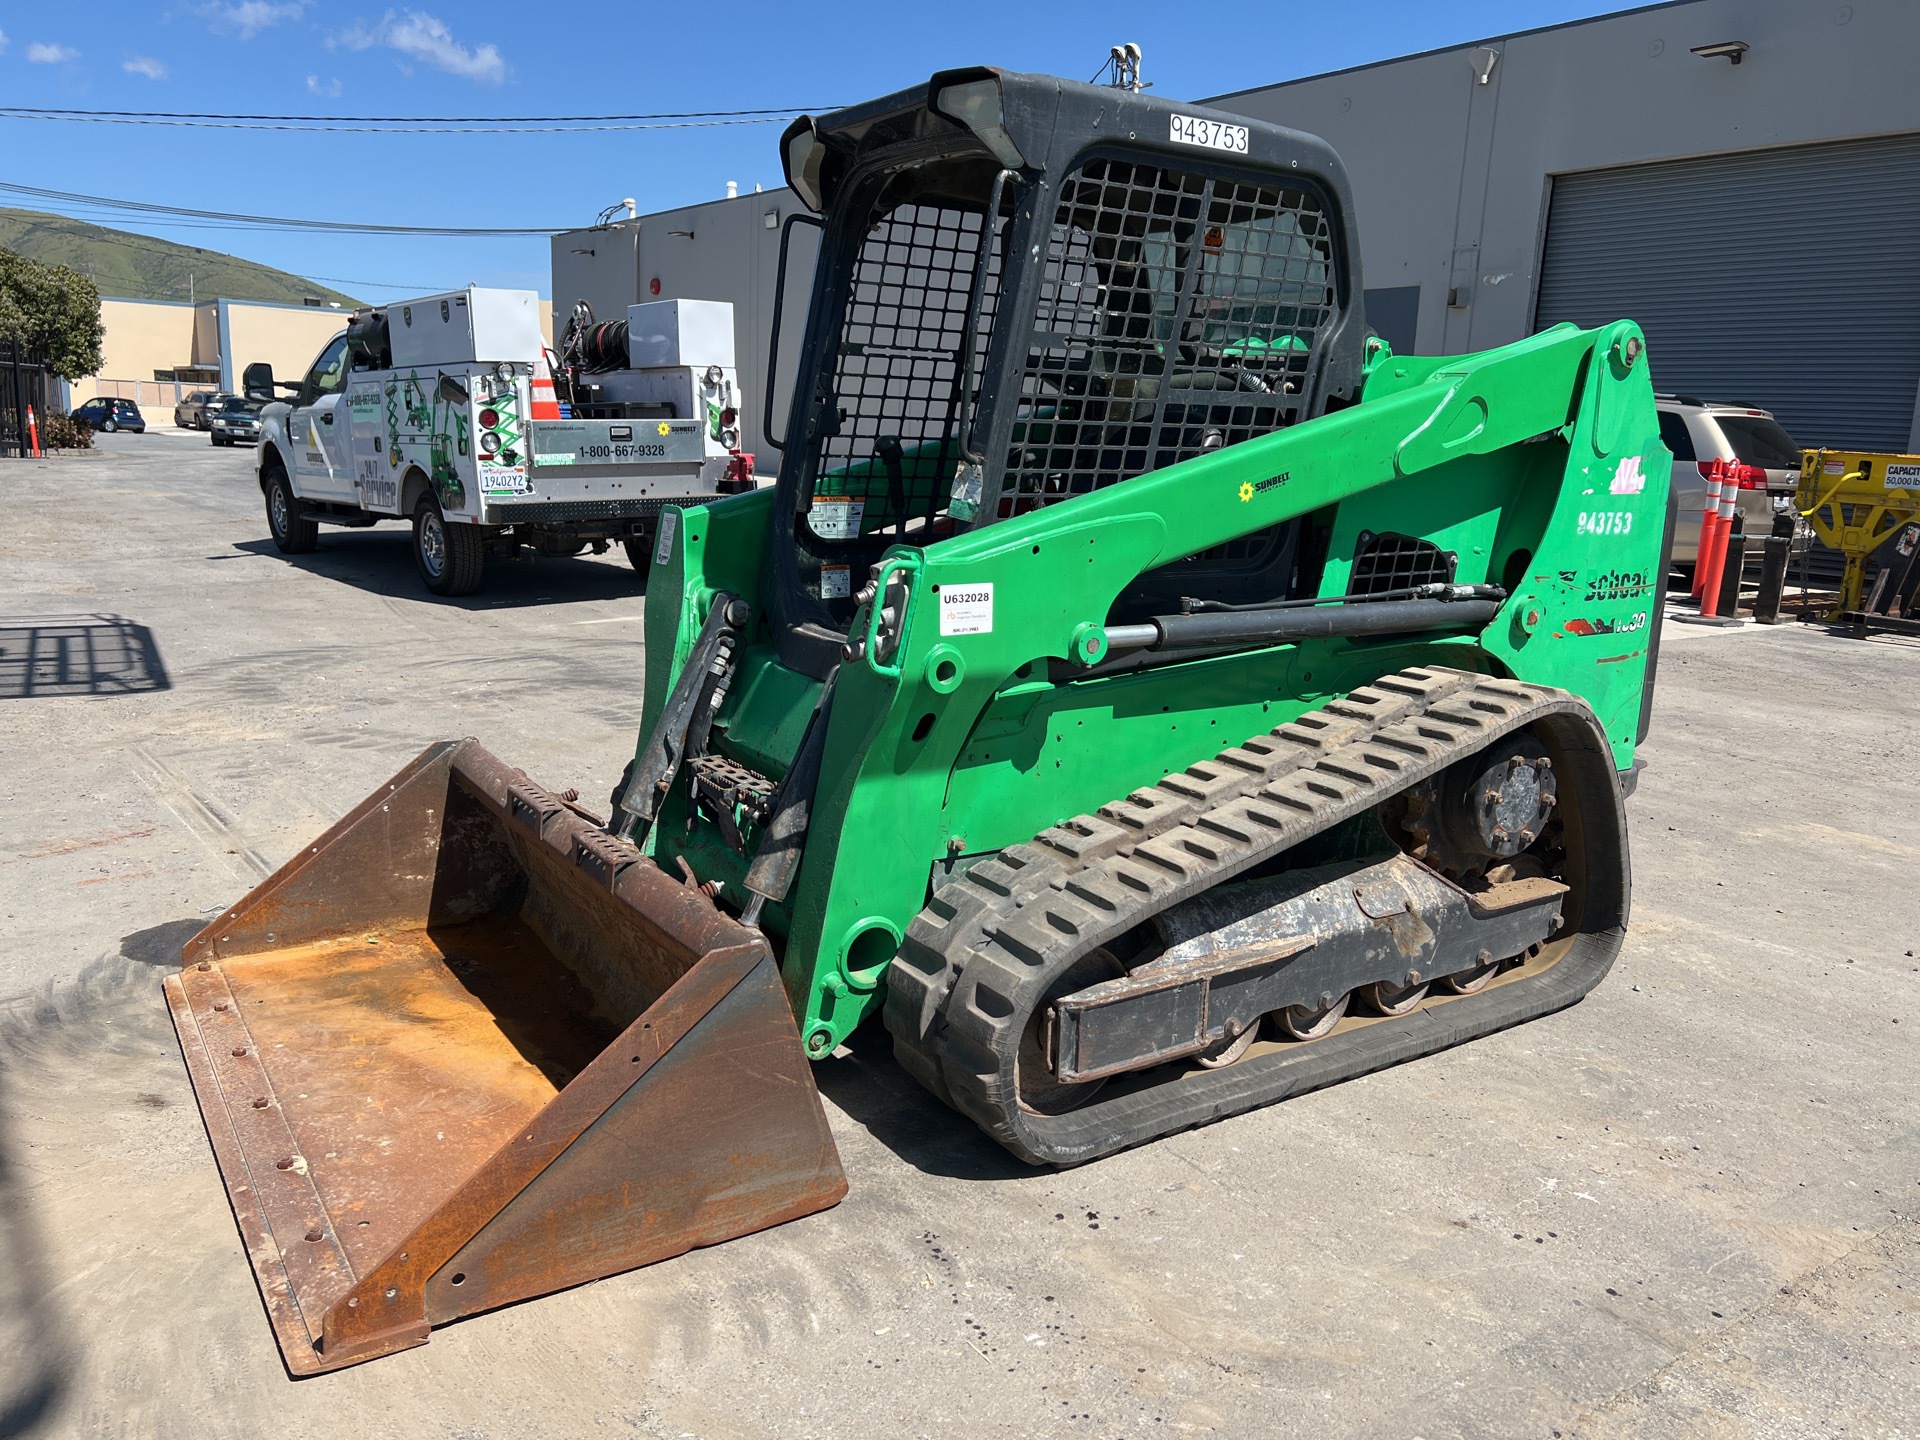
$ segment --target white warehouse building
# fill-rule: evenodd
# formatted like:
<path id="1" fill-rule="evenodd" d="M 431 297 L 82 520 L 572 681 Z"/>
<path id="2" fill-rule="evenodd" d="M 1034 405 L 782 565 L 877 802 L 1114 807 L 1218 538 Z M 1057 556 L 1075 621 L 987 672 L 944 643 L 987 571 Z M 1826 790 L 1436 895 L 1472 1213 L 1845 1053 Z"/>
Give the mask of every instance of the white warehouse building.
<path id="1" fill-rule="evenodd" d="M 1562 320 L 1591 325 L 1628 315 L 1645 326 L 1657 388 L 1767 407 L 1803 445 L 1920 451 L 1920 92 L 1911 81 L 1911 56 L 1920 53 L 1920 7 L 1907 0 L 1679 0 L 1221 96 L 1199 102 L 1325 136 L 1344 159 L 1357 201 L 1368 322 L 1402 352 L 1455 353 L 1497 346 Z M 778 245 L 797 198 L 778 189 L 555 236 L 553 268 L 556 333 L 579 298 L 607 319 L 638 300 L 681 296 L 734 301 L 742 382 L 749 391 L 744 443 L 771 469 L 761 430 Z M 801 329 L 814 231 L 794 225 L 784 332 L 789 361 Z"/>

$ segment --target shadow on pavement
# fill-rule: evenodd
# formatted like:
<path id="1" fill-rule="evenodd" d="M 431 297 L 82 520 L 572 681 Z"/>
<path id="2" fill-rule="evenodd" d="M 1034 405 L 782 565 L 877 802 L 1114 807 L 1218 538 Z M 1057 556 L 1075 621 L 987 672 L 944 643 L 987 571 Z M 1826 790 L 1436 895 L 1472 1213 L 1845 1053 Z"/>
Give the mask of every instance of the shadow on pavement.
<path id="1" fill-rule="evenodd" d="M 74 1279 L 55 1276 L 34 1207 L 75 1205 L 75 1177 L 63 1168 L 74 1159 L 65 1142 L 88 1145 L 99 1139 L 101 1086 L 114 1092 L 119 1104 L 159 1109 L 170 1102 L 153 1088 L 126 1094 L 133 1086 L 178 1074 L 178 1053 L 154 971 L 179 966 L 181 945 L 204 926 L 200 918 L 181 918 L 124 937 L 117 957 L 102 958 L 70 978 L 0 1003 L 0 1440 L 43 1434 L 51 1427 L 80 1374 L 80 1341 L 55 1299 Z M 42 1146 L 27 1152 L 16 1137 L 24 1130 L 39 1134 Z M 100 1237 L 101 1256 L 113 1254 L 113 1237 Z M 138 1289 L 137 1282 L 122 1276 L 123 1289 Z"/>
<path id="2" fill-rule="evenodd" d="M 9 1064 L 0 1056 L 0 1440 L 33 1435 L 52 1418 L 69 1385 L 73 1359 L 64 1340 L 65 1328 L 50 1302 L 54 1284 L 44 1265 L 44 1247 L 38 1236 L 27 1204 L 25 1178 L 14 1155 L 8 1117 Z"/>
<path id="3" fill-rule="evenodd" d="M 18 1042 L 30 1038 L 40 1010 L 39 997 L 28 995 L 0 1007 L 0 1440 L 37 1434 L 53 1417 L 70 1386 L 76 1361 L 66 1326 L 52 1300 L 56 1287 L 46 1263 L 46 1246 L 39 1233 L 29 1203 L 29 1175 L 17 1153 L 13 1137 L 14 1076 L 25 1071 L 32 1058 Z"/>
<path id="4" fill-rule="evenodd" d="M 55 1297 L 73 1293 L 73 1276 L 56 1274 L 34 1209 L 55 1206 L 70 1220 L 84 1186 L 69 1169 L 78 1146 L 102 1143 L 102 1095 L 121 1105 L 159 1111 L 172 1101 L 158 1091 L 187 1089 L 155 972 L 180 965 L 180 947 L 202 929 L 203 921 L 183 918 L 126 935 L 118 955 L 97 960 L 78 974 L 0 1003 L 0 1440 L 46 1433 L 80 1376 L 82 1343 Z M 113 1236 L 101 1232 L 85 1242 L 113 1255 Z M 121 1293 L 140 1289 L 137 1277 L 120 1277 Z M 33 1151 L 22 1148 L 21 1132 L 39 1141 Z"/>
<path id="5" fill-rule="evenodd" d="M 893 1060 L 891 1037 L 876 1023 L 858 1029 L 846 1046 L 850 1054 L 814 1064 L 813 1073 L 821 1093 L 904 1161 L 924 1173 L 968 1180 L 1008 1180 L 1036 1174 L 992 1141 L 972 1120 L 954 1111 L 922 1087 Z"/>
<path id="6" fill-rule="evenodd" d="M 166 690 L 172 686 L 150 628 L 119 615 L 95 614 L 34 617 L 0 616 L 0 699 L 25 699 L 58 696 L 106 696 Z"/>
<path id="7" fill-rule="evenodd" d="M 413 561 L 411 534 L 397 524 L 387 529 L 345 531 L 323 528 L 317 549 L 305 555 L 285 556 L 266 538 L 236 544 L 235 551 L 263 555 L 378 595 L 476 611 L 584 601 L 630 599 L 645 595 L 645 576 L 634 572 L 623 557 L 612 563 L 525 554 L 511 559 L 488 558 L 480 591 L 464 597 L 436 597 L 427 592 Z"/>
<path id="8" fill-rule="evenodd" d="M 209 915 L 206 920 L 186 919 L 171 921 L 125 936 L 121 943 L 120 954 L 125 959 L 163 970 L 181 968 L 184 945 L 203 929 L 214 917 Z"/>

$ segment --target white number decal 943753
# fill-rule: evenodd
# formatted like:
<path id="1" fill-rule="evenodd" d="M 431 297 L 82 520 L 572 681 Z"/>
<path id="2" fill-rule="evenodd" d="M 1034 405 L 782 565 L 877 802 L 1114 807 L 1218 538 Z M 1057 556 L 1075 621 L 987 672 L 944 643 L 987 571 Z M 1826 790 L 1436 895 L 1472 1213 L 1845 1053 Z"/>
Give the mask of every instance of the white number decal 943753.
<path id="1" fill-rule="evenodd" d="M 1625 535 L 1631 532 L 1633 516 L 1631 511 L 1604 511 L 1600 512 L 1583 512 L 1578 515 L 1577 530 L 1579 534 L 1605 535 Z"/>
<path id="2" fill-rule="evenodd" d="M 1249 130 L 1247 126 L 1229 124 L 1214 120 L 1175 113 L 1170 118 L 1170 138 L 1172 142 L 1216 149 L 1238 154 L 1247 154 L 1249 150 Z"/>

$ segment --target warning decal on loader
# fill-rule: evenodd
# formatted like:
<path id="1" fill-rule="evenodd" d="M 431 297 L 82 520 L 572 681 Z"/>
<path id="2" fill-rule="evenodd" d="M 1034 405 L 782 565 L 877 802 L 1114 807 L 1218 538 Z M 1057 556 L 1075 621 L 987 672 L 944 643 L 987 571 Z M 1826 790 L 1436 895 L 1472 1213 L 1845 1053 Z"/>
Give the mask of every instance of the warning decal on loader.
<path id="1" fill-rule="evenodd" d="M 814 497 L 808 516 L 808 526 L 816 536 L 823 539 L 838 540 L 856 539 L 860 536 L 866 501 L 842 496 Z"/>

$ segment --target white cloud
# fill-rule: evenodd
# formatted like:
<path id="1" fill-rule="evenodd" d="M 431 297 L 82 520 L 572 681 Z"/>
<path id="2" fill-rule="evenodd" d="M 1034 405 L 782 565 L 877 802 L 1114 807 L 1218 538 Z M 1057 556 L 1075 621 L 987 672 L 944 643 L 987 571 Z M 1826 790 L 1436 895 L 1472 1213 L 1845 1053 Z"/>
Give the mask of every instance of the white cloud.
<path id="1" fill-rule="evenodd" d="M 212 28 L 237 34 L 243 40 L 251 38 L 261 31 L 301 17 L 309 0 L 229 0 L 229 3 L 214 3 L 201 6 L 200 11 Z"/>
<path id="2" fill-rule="evenodd" d="M 376 47 L 388 48 L 414 61 L 460 77 L 488 84 L 499 84 L 506 78 L 508 67 L 496 44 L 488 43 L 471 48 L 458 42 L 444 21 L 426 12 L 408 10 L 397 16 L 390 10 L 376 26 L 358 25 L 328 40 L 329 47 L 360 51 Z"/>
<path id="3" fill-rule="evenodd" d="M 168 73 L 166 65 L 159 60 L 149 57 L 136 56 L 123 63 L 123 71 L 157 81 L 164 79 Z"/>
<path id="4" fill-rule="evenodd" d="M 324 82 L 315 74 L 309 74 L 306 78 L 306 88 L 310 94 L 324 98 L 338 98 L 342 92 L 342 83 L 337 77 Z"/>
<path id="5" fill-rule="evenodd" d="M 80 51 L 61 45 L 36 42 L 27 46 L 26 57 L 30 63 L 45 64 L 62 64 L 78 59 Z"/>
<path id="6" fill-rule="evenodd" d="M 496 46 L 489 42 L 471 50 L 457 42 L 444 22 L 434 16 L 409 10 L 398 23 L 389 22 L 386 38 L 388 46 L 410 57 L 452 74 L 485 83 L 498 84 L 505 78 L 506 64 Z"/>
<path id="7" fill-rule="evenodd" d="M 4 52 L 8 46 L 9 41 L 4 31 L 0 31 L 0 53 Z"/>

